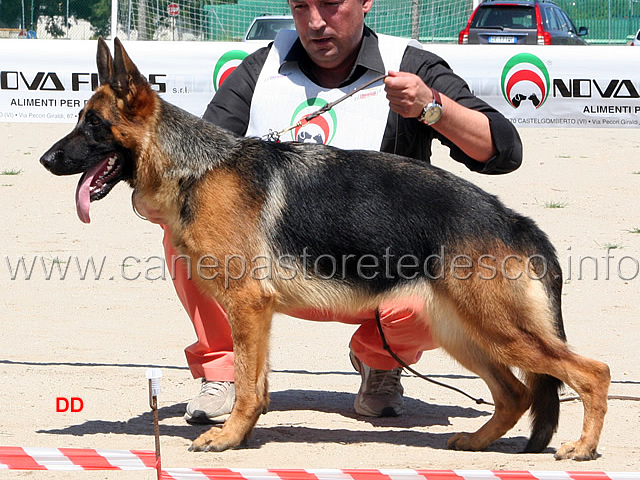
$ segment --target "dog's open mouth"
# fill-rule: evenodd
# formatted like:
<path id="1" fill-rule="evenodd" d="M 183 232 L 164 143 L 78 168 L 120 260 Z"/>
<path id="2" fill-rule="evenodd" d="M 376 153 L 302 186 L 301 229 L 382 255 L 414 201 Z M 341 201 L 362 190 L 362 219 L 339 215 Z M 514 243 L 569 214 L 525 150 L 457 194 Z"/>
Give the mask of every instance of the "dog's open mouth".
<path id="1" fill-rule="evenodd" d="M 116 184 L 120 181 L 123 168 L 123 165 L 118 156 L 114 153 L 84 173 L 81 178 L 77 186 L 76 195 L 76 206 L 78 215 L 81 221 L 88 224 L 90 221 L 89 213 L 90 203 L 106 196 Z"/>

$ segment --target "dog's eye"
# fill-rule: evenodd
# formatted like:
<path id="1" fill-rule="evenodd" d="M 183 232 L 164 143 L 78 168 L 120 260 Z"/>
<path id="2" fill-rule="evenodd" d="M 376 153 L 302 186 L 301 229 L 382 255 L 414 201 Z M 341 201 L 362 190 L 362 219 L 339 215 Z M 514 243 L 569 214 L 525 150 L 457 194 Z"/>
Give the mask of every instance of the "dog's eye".
<path id="1" fill-rule="evenodd" d="M 93 126 L 97 126 L 101 124 L 101 120 L 98 116 L 94 115 L 89 115 L 87 118 L 88 123 Z"/>

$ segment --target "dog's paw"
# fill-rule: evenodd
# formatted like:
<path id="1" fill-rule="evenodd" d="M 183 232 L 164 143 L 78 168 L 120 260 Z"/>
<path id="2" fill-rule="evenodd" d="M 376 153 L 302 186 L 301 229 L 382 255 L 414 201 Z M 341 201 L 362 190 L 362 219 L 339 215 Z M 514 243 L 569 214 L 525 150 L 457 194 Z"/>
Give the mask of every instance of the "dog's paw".
<path id="1" fill-rule="evenodd" d="M 214 427 L 201 435 L 193 441 L 192 445 L 189 447 L 189 451 L 196 452 L 220 452 L 240 446 L 243 442 L 232 438 L 220 428 Z"/>
<path id="2" fill-rule="evenodd" d="M 485 442 L 479 442 L 476 434 L 462 432 L 455 435 L 449 439 L 447 445 L 449 449 L 455 450 L 472 451 L 476 451 L 483 450 L 487 446 Z"/>
<path id="3" fill-rule="evenodd" d="M 568 442 L 563 444 L 557 451 L 555 455 L 556 460 L 571 459 L 578 461 L 587 461 L 596 459 L 598 456 L 595 446 L 589 446 L 584 443 L 586 442 L 579 441 L 574 442 Z"/>

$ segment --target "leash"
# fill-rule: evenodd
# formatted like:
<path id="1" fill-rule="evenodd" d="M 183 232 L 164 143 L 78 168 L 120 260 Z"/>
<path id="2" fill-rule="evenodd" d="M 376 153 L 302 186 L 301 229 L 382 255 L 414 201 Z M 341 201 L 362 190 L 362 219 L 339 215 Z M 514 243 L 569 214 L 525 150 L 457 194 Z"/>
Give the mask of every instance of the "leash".
<path id="1" fill-rule="evenodd" d="M 472 400 L 477 404 L 481 404 L 495 406 L 492 402 L 488 402 L 481 398 L 476 398 L 468 394 L 462 390 L 447 384 L 437 381 L 419 373 L 408 365 L 394 353 L 388 344 L 384 335 L 381 324 L 379 309 L 376 307 L 375 314 L 378 329 L 384 349 L 405 369 L 416 376 L 431 383 L 457 392 Z M 640 397 L 623 395 L 607 395 L 607 399 L 611 400 L 640 401 Z M 559 399 L 561 403 L 573 401 L 583 401 L 579 396 L 567 396 Z"/>
<path id="2" fill-rule="evenodd" d="M 387 77 L 387 75 L 381 75 L 357 88 L 347 94 L 332 102 L 325 105 L 319 109 L 309 114 L 304 117 L 294 125 L 277 132 L 269 129 L 269 133 L 262 137 L 265 140 L 280 143 L 280 137 L 292 130 L 305 125 L 315 118 L 329 111 L 337 105 L 362 90 Z"/>
<path id="3" fill-rule="evenodd" d="M 380 319 L 380 313 L 377 307 L 375 311 L 375 316 L 379 333 L 382 341 L 383 348 L 406 370 L 420 378 L 434 384 L 454 391 L 461 394 L 479 404 L 489 405 L 493 406 L 494 404 L 483 399 L 474 397 L 470 395 L 458 388 L 435 380 L 424 375 L 418 372 L 407 364 L 394 353 L 386 340 L 382 327 Z"/>

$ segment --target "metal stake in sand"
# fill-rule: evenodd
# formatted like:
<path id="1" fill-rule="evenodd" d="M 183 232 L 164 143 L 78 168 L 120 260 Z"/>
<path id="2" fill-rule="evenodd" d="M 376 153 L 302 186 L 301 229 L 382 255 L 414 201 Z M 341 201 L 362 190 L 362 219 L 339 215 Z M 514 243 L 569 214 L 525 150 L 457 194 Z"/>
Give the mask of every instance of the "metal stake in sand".
<path id="1" fill-rule="evenodd" d="M 160 445 L 159 430 L 158 407 L 157 398 L 160 393 L 160 378 L 162 377 L 162 373 L 160 369 L 147 369 L 146 374 L 146 378 L 148 379 L 149 387 L 149 403 L 153 413 L 155 445 L 157 479 L 161 480 L 161 468 Z"/>

